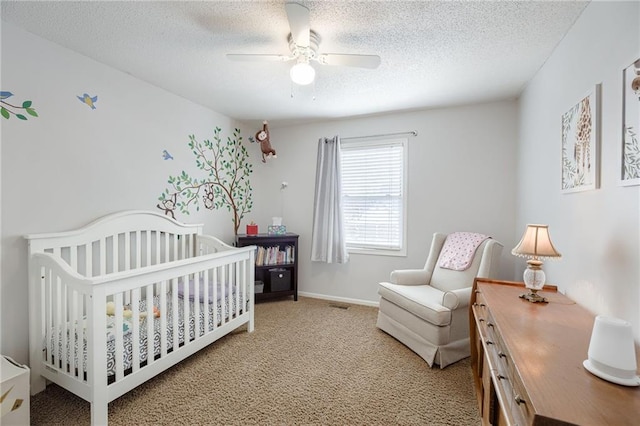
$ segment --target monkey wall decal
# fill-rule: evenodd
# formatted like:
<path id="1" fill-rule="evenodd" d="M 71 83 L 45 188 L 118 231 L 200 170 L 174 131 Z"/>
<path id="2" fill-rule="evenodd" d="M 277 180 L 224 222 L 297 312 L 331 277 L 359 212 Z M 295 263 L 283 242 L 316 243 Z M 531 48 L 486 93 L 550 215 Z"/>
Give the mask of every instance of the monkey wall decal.
<path id="1" fill-rule="evenodd" d="M 270 142 L 268 126 L 268 122 L 263 120 L 263 126 L 262 130 L 258 131 L 255 136 L 258 143 L 260 143 L 262 154 L 262 162 L 266 164 L 266 158 L 272 157 L 277 158 L 276 152 L 271 145 Z"/>
<path id="2" fill-rule="evenodd" d="M 164 200 L 161 204 L 157 204 L 157 208 L 161 209 L 159 210 L 164 210 L 165 215 L 169 215 L 172 219 L 176 219 L 175 217 L 174 210 L 176 209 L 177 203 L 176 197 L 176 193 L 175 192 L 172 196 Z"/>

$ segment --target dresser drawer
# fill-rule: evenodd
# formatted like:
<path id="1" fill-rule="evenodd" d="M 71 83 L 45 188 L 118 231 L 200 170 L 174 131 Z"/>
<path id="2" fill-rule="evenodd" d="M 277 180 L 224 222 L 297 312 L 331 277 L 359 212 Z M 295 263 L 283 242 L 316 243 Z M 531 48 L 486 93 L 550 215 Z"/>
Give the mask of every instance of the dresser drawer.
<path id="1" fill-rule="evenodd" d="M 533 420 L 533 414 L 528 403 L 528 399 L 518 375 L 512 369 L 508 358 L 503 357 L 499 363 L 497 368 L 491 372 L 493 382 L 495 386 L 496 395 L 499 401 L 503 417 L 507 420 L 507 424 L 514 426 L 523 426 L 531 424 Z"/>
<path id="2" fill-rule="evenodd" d="M 483 338 L 486 337 L 487 331 L 487 319 L 489 316 L 489 310 L 484 302 L 484 298 L 482 294 L 479 290 L 475 290 L 475 301 L 472 306 L 472 309 L 474 316 L 477 328 Z"/>
<path id="3" fill-rule="evenodd" d="M 534 412 L 528 395 L 527 394 L 513 363 L 510 361 L 508 375 L 511 385 L 512 392 L 509 404 L 510 409 L 518 425 L 527 425 L 532 424 L 534 416 Z"/>
<path id="4" fill-rule="evenodd" d="M 517 425 L 522 426 L 531 424 L 533 415 L 527 403 L 527 397 L 507 347 L 489 309 L 485 307 L 485 319 L 483 323 L 484 333 L 483 339 L 485 352 L 496 394 L 502 412 L 497 414 L 509 425 Z"/>

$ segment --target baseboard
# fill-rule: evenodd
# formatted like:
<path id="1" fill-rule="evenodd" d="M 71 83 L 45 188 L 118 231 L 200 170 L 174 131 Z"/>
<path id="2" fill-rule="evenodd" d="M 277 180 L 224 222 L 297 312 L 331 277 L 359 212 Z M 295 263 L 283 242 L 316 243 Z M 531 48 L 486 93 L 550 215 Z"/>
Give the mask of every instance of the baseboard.
<path id="1" fill-rule="evenodd" d="M 379 307 L 379 302 L 359 299 L 346 298 L 314 293 L 304 292 L 299 291 L 298 294 L 300 296 L 331 301 L 338 302 L 360 305 L 368 306 L 373 307 Z"/>

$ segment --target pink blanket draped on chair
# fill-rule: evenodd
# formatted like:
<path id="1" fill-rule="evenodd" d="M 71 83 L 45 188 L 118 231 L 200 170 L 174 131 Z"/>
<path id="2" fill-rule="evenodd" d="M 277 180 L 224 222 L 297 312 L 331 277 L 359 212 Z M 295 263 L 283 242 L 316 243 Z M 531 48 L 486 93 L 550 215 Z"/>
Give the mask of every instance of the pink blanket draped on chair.
<path id="1" fill-rule="evenodd" d="M 479 233 L 463 232 L 455 232 L 448 235 L 446 239 L 439 258 L 439 267 L 459 271 L 466 270 L 472 263 L 476 250 L 482 242 L 491 237 Z"/>

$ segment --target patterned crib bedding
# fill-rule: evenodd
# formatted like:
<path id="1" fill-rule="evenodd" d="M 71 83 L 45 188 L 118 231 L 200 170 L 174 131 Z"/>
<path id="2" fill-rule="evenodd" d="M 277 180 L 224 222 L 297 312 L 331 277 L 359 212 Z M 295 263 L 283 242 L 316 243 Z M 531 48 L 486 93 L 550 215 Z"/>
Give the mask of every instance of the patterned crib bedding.
<path id="1" fill-rule="evenodd" d="M 199 315 L 200 335 L 204 335 L 204 315 L 208 313 L 209 321 L 209 331 L 222 323 L 222 299 L 219 291 L 215 308 L 213 303 L 204 303 L 199 300 L 200 310 Z M 115 321 L 114 317 L 107 317 L 107 372 L 109 377 L 115 375 L 116 363 Z M 123 320 L 124 362 L 124 368 L 125 372 L 133 367 L 133 346 L 132 319 Z M 166 297 L 167 301 L 167 312 L 160 312 L 160 316 L 166 316 L 167 328 L 165 332 L 166 338 L 166 346 L 168 350 L 172 349 L 174 341 L 173 324 L 173 317 L 174 313 L 172 296 L 169 292 Z M 139 358 L 141 363 L 146 362 L 148 357 L 148 350 L 147 321 L 152 318 L 139 319 L 140 323 L 139 334 L 140 343 L 139 348 Z M 178 303 L 178 344 L 182 345 L 185 340 L 184 300 L 182 294 L 179 294 Z M 153 325 L 154 333 L 153 338 L 154 356 L 159 356 L 161 352 L 161 338 L 162 334 L 160 318 L 155 318 Z M 78 366 L 78 345 L 82 340 L 83 348 L 83 358 L 82 362 L 83 372 L 87 371 L 87 340 L 79 335 L 76 328 L 75 345 L 75 365 Z M 231 296 L 231 304 L 228 295 L 224 295 L 224 304 L 225 320 L 236 315 L 235 290 Z M 189 305 L 189 340 L 193 340 L 195 336 L 195 301 L 190 296 Z M 58 346 L 58 354 L 61 358 L 64 344 L 60 335 Z M 147 311 L 146 300 L 140 300 L 140 312 Z M 159 306 L 159 296 L 154 296 L 153 301 L 154 308 Z M 67 360 L 71 357 L 69 343 L 67 342 L 66 348 Z M 244 312 L 250 301 L 246 300 L 245 309 L 240 308 L 238 315 Z M 55 346 L 54 339 L 54 332 L 50 333 L 52 347 Z"/>

